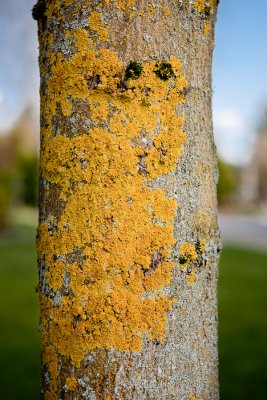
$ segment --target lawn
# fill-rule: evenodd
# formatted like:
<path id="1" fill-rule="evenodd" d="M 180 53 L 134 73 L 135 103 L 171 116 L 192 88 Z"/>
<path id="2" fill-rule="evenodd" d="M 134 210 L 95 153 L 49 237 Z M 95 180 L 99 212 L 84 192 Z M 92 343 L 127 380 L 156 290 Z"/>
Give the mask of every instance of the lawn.
<path id="1" fill-rule="evenodd" d="M 260 400 L 267 398 L 267 374 L 266 370 L 267 350 L 267 254 L 227 247 L 223 252 L 220 265 L 219 294 L 219 315 L 220 319 L 219 332 L 220 368 L 221 400 Z M 34 290 L 37 282 L 34 245 L 35 237 L 35 229 L 24 226 L 11 235 L 0 239 L 0 311 L 1 331 L 0 354 L 0 371 L 1 375 L 0 400 L 35 400 L 39 398 L 39 357 L 38 334 L 38 307 L 37 296 Z"/>
<path id="2" fill-rule="evenodd" d="M 0 316 L 1 330 L 0 353 L 0 372 L 1 376 L 0 395 L 0 400 L 37 400 L 39 397 L 39 344 L 38 321 L 38 301 L 35 289 L 37 282 L 37 271 L 35 261 L 35 251 L 34 247 L 35 237 L 35 232 L 33 228 L 28 227 L 24 227 L 8 235 L 0 240 Z"/>
<path id="3" fill-rule="evenodd" d="M 267 373 L 266 369 L 267 357 L 267 253 L 262 253 L 228 247 L 223 250 L 220 265 L 219 288 L 219 338 L 220 374 L 221 400 L 258 400 L 267 399 Z"/>

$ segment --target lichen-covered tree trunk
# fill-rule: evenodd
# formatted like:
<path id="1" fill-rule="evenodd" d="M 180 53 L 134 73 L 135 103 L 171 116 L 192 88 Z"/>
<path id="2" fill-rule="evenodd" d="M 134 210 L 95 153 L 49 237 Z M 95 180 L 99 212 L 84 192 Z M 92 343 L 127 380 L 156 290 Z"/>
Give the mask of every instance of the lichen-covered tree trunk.
<path id="1" fill-rule="evenodd" d="M 40 0 L 34 8 L 33 15 L 38 20 L 40 48 L 41 108 L 40 218 L 37 243 L 40 280 L 39 287 L 41 311 L 42 365 L 42 398 L 48 400 L 58 399 L 119 400 L 164 400 L 216 400 L 218 396 L 217 369 L 217 329 L 216 282 L 219 247 L 216 212 L 216 160 L 211 117 L 211 63 L 217 2 L 200 0 Z"/>

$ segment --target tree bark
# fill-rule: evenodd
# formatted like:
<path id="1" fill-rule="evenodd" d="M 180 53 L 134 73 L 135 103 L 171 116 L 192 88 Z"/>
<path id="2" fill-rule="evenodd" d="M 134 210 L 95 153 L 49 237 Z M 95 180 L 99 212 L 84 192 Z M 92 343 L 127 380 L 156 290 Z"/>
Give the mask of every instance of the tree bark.
<path id="1" fill-rule="evenodd" d="M 214 400 L 218 398 L 217 365 L 217 313 L 216 292 L 217 264 L 220 247 L 216 211 L 216 188 L 217 172 L 211 110 L 211 65 L 217 2 L 200 0 L 127 0 L 49 0 L 37 2 L 33 14 L 38 21 L 40 50 L 41 140 L 40 177 L 40 216 L 37 240 L 41 313 L 42 363 L 42 398 L 47 400 L 60 399 L 129 399 L 145 399 Z"/>

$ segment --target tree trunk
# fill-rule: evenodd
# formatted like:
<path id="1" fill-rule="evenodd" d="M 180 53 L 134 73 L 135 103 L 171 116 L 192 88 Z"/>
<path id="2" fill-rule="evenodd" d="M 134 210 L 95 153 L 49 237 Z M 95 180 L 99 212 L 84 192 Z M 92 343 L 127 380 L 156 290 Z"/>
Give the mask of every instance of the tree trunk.
<path id="1" fill-rule="evenodd" d="M 33 8 L 33 17 L 38 19 L 40 50 L 41 106 L 40 218 L 37 241 L 40 282 L 42 357 L 42 398 L 47 400 L 58 399 L 87 399 L 214 400 L 218 398 L 217 368 L 217 320 L 216 285 L 218 253 L 220 248 L 216 212 L 216 159 L 212 128 L 211 105 L 211 62 L 217 1 L 161 0 L 94 0 L 42 0 Z"/>

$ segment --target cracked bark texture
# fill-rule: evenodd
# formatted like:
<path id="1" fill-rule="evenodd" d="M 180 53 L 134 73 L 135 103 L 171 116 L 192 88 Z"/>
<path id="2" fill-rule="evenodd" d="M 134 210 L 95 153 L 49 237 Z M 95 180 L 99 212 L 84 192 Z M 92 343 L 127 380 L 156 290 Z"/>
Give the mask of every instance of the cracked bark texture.
<path id="1" fill-rule="evenodd" d="M 41 81 L 41 157 L 40 180 L 40 221 L 37 241 L 40 282 L 42 353 L 42 399 L 133 400 L 138 399 L 163 400 L 214 400 L 218 399 L 217 352 L 217 310 L 216 291 L 217 267 L 220 243 L 217 225 L 216 202 L 217 161 L 213 135 L 211 107 L 211 66 L 217 3 L 213 1 L 167 0 L 98 1 L 78 0 L 47 0 L 38 2 L 33 14 L 38 21 Z M 86 185 L 85 179 L 75 180 L 75 164 L 72 158 L 80 157 L 79 161 L 85 171 L 89 161 L 84 156 L 84 149 L 77 155 L 73 146 L 72 153 L 64 153 L 65 161 L 60 164 L 57 157 L 54 167 L 56 176 L 58 168 L 66 168 L 70 185 L 54 178 L 49 179 L 53 172 L 46 173 L 45 164 L 54 154 L 51 149 L 60 153 L 61 148 L 53 149 L 55 138 L 73 140 L 87 135 L 100 124 L 103 131 L 108 127 L 91 116 L 90 99 L 102 79 L 96 74 L 88 79 L 88 99 L 81 92 L 69 93 L 71 111 L 63 111 L 69 106 L 62 104 L 62 97 L 55 103 L 54 93 L 48 92 L 59 52 L 67 63 L 79 50 L 73 35 L 80 29 L 87 31 L 95 50 L 108 49 L 118 56 L 124 69 L 131 61 L 137 61 L 141 66 L 151 63 L 171 62 L 173 57 L 181 62 L 182 73 L 186 78 L 186 87 L 180 89 L 180 99 L 175 108 L 178 116 L 185 118 L 182 128 L 186 135 L 186 143 L 181 146 L 182 152 L 173 170 L 147 179 L 146 184 L 154 190 L 163 189 L 167 197 L 176 201 L 175 216 L 172 220 L 175 243 L 168 261 L 174 264 L 171 282 L 161 289 L 170 297 L 176 299 L 168 312 L 163 339 L 142 333 L 142 348 L 137 350 L 119 350 L 115 347 L 101 345 L 88 349 L 79 362 L 59 346 L 51 332 L 59 330 L 63 343 L 69 340 L 68 333 L 60 322 L 65 316 L 56 318 L 53 309 L 62 307 L 63 300 L 76 302 L 76 298 L 70 285 L 71 265 L 77 265 L 82 272 L 85 258 L 84 249 L 77 238 L 70 235 L 68 241 L 72 244 L 69 250 L 62 245 L 61 253 L 54 245 L 53 238 L 58 234 L 57 243 L 64 240 L 62 233 L 72 221 L 66 221 L 63 229 L 60 225 L 70 198 L 75 196 L 76 187 Z M 149 276 L 162 264 L 164 256 L 160 253 L 160 249 L 151 253 L 151 269 L 143 273 Z M 91 317 L 82 310 L 75 314 L 72 320 L 72 330 Z M 196 253 L 190 261 L 186 254 L 181 258 L 181 248 L 185 243 L 195 247 Z M 122 83 L 116 83 L 116 88 L 111 90 L 107 87 L 103 96 L 109 96 L 112 104 L 114 91 L 121 92 Z M 91 225 L 84 222 L 87 218 L 86 209 L 82 215 L 71 215 L 73 221 L 81 218 L 90 234 Z M 140 156 L 139 173 L 146 175 L 145 157 Z M 60 273 L 51 272 L 54 261 L 63 275 L 59 285 Z M 59 78 L 53 82 L 54 87 L 66 85 Z M 86 273 L 84 285 L 90 282 L 91 276 Z M 51 113 L 52 101 L 57 108 Z M 139 135 L 148 136 L 143 130 Z M 88 61 L 84 59 L 84 71 Z M 82 337 L 87 340 L 86 331 Z M 127 224 L 124 233 L 127 237 Z M 120 151 L 125 152 L 122 145 Z"/>

